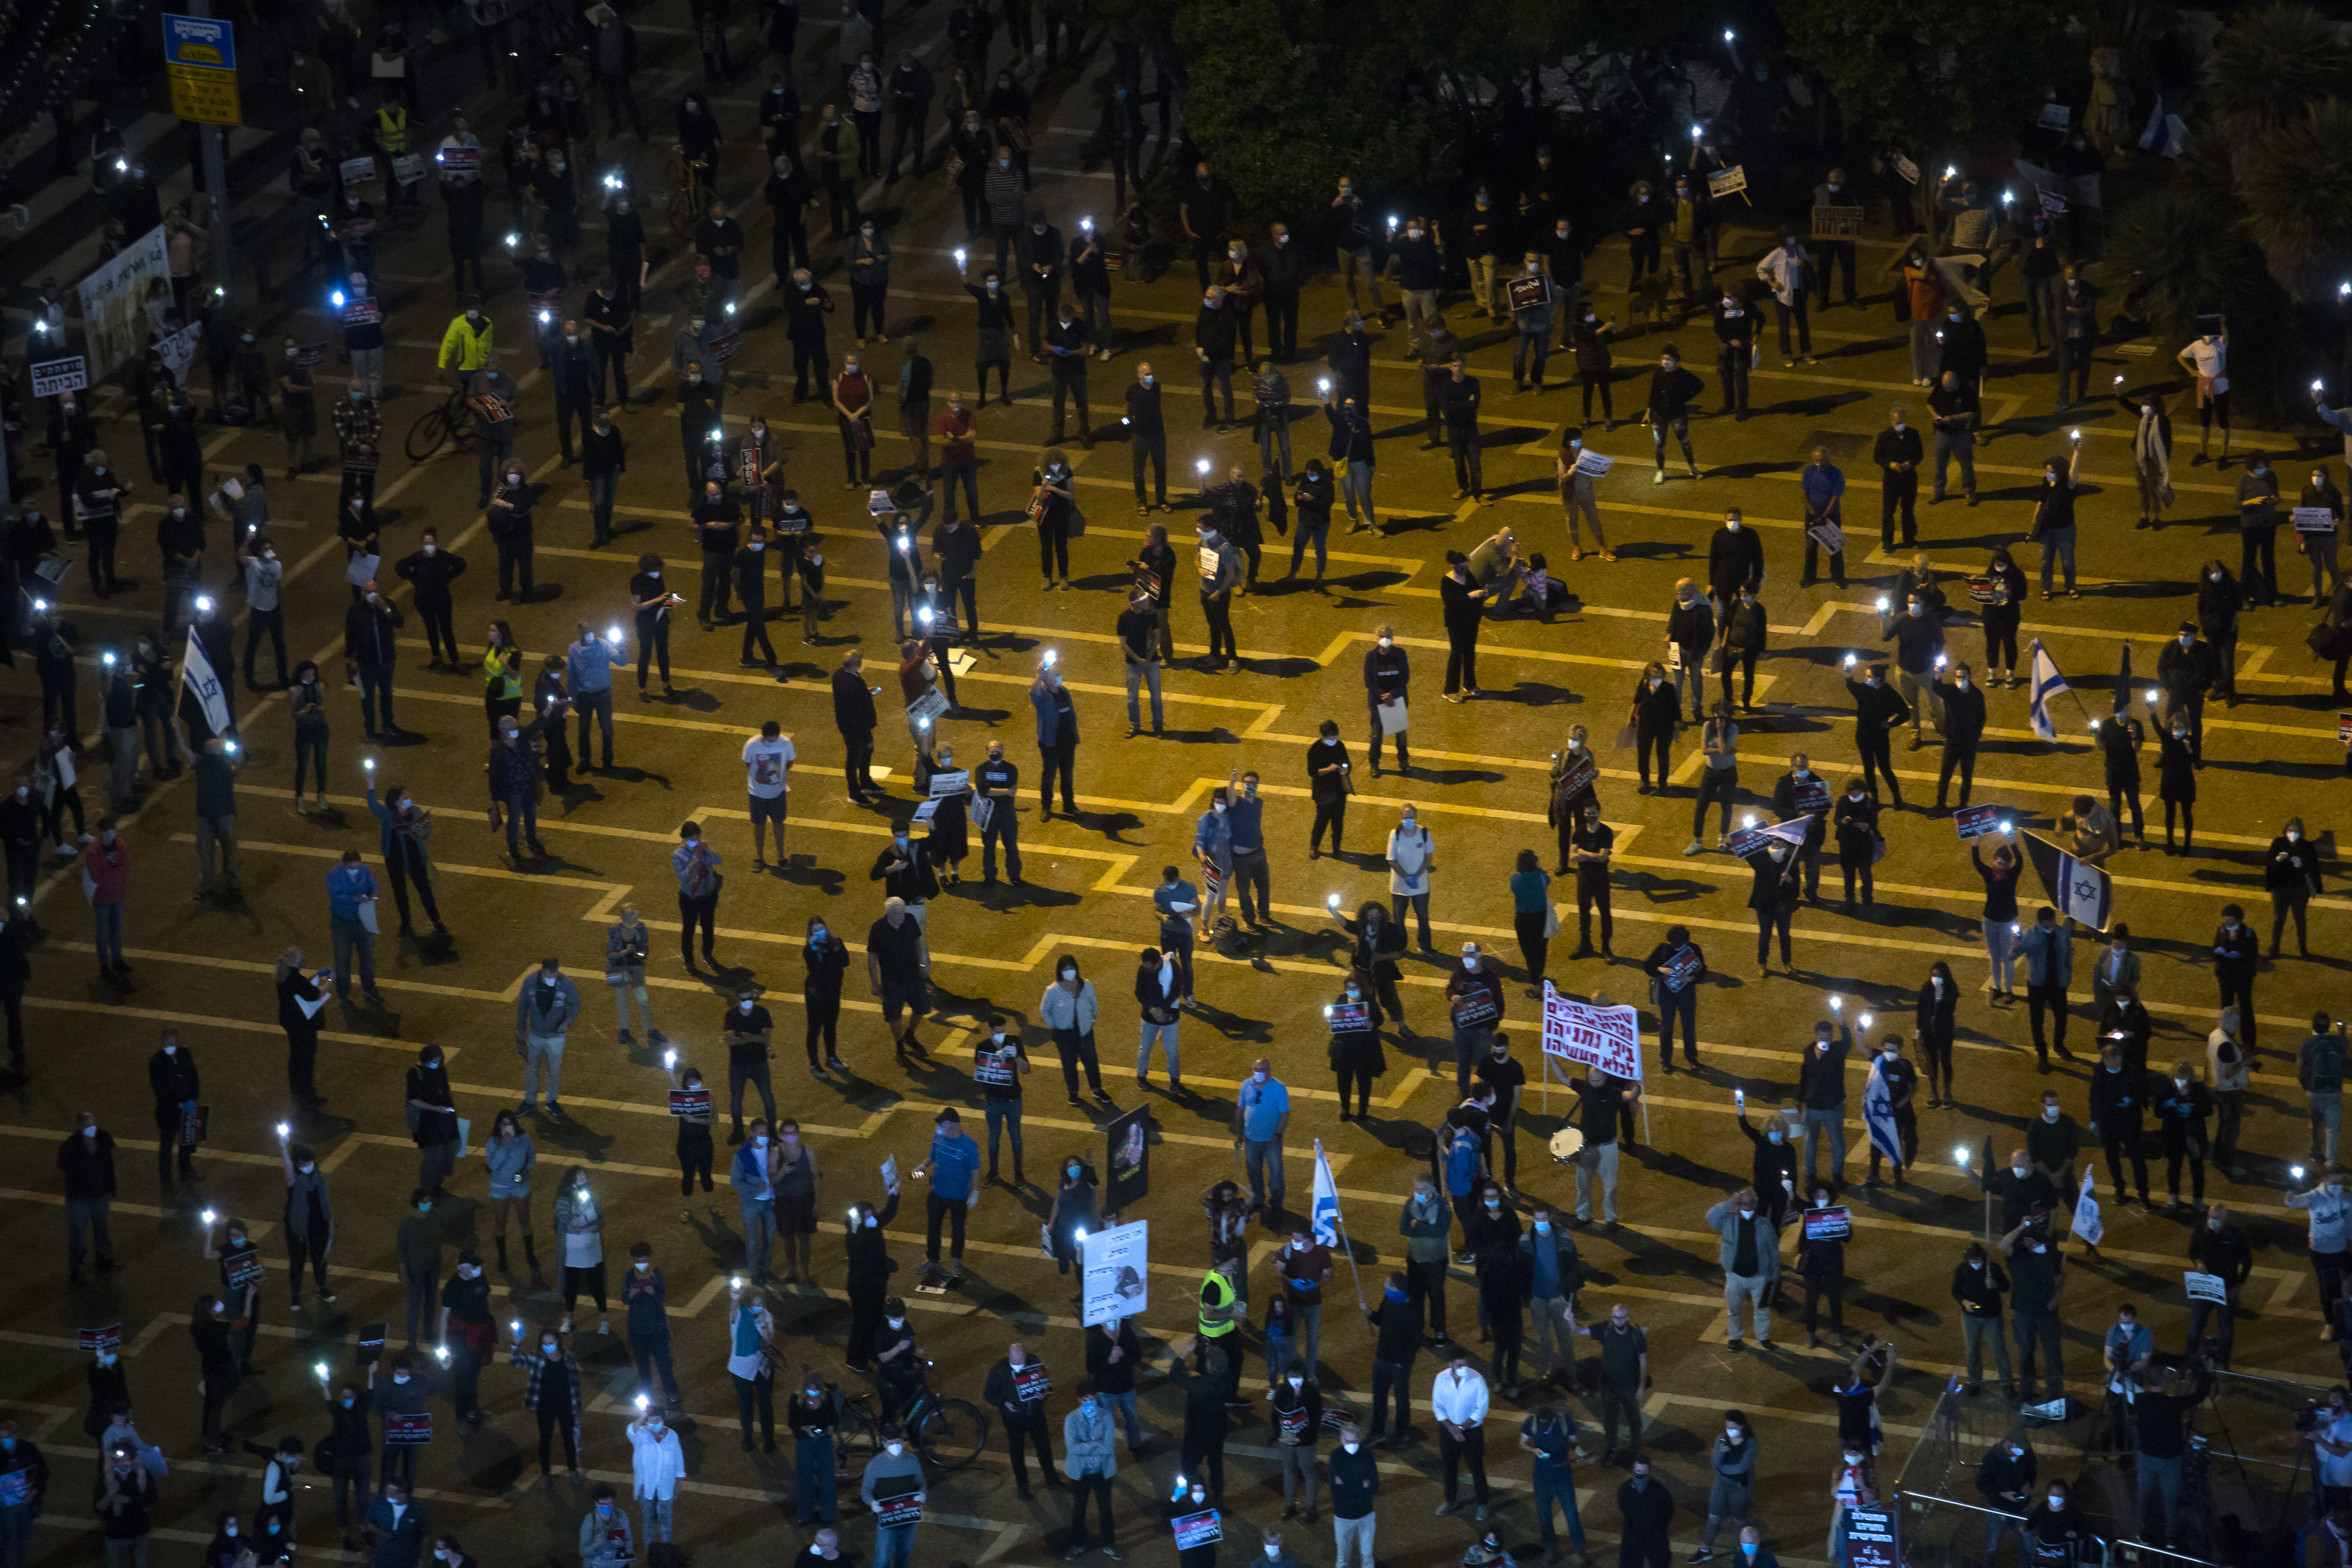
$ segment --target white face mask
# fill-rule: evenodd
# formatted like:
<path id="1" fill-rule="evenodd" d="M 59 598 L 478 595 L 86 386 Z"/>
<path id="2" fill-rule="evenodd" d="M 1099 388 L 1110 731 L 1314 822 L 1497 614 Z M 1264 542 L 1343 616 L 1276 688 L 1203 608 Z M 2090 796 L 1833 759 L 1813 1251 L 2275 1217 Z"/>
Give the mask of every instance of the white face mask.
<path id="1" fill-rule="evenodd" d="M 2066 1505 L 2065 1494 L 2054 1491 L 2048 1494 L 2048 1504 L 2053 1510 L 2063 1510 Z"/>
<path id="2" fill-rule="evenodd" d="M 1478 959 L 1476 954 L 1467 954 L 1463 957 L 1462 963 L 1465 970 L 1475 972 L 1478 965 Z"/>
<path id="3" fill-rule="evenodd" d="M 904 1451 L 904 1443 L 898 1441 L 893 1441 L 886 1445 L 887 1450 L 890 1457 L 895 1458 L 900 1457 Z"/>

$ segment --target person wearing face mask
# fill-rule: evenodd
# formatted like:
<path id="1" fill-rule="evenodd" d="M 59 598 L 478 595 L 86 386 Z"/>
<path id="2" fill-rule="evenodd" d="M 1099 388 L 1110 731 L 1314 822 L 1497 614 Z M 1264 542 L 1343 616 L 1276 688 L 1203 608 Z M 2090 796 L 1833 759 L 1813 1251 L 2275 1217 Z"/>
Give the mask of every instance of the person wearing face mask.
<path id="1" fill-rule="evenodd" d="M 450 1370 L 450 1388 L 454 1412 L 469 1435 L 478 1431 L 485 1417 L 478 1397 L 479 1375 L 483 1361 L 497 1345 L 497 1330 L 490 1314 L 489 1288 L 479 1255 L 469 1248 L 460 1253 L 457 1271 L 439 1288 L 438 1347 Z"/>
<path id="2" fill-rule="evenodd" d="M 195 1118 L 201 1092 L 199 1072 L 191 1054 L 180 1046 L 177 1030 L 165 1030 L 158 1050 L 148 1059 L 147 1069 L 158 1136 L 158 1183 L 168 1189 L 172 1183 L 173 1155 L 176 1151 L 179 1178 L 189 1181 L 197 1177 L 192 1156 L 199 1133 L 199 1124 Z"/>
<path id="3" fill-rule="evenodd" d="M 2016 1342 L 2021 1386 L 2030 1399 L 2036 1372 L 2037 1352 L 2047 1360 L 2044 1401 L 2063 1397 L 2063 1345 L 2059 1305 L 2065 1283 L 2063 1258 L 2048 1235 L 2047 1212 L 2028 1216 L 2000 1237 L 1997 1246 L 2008 1264 L 2012 1281 L 2012 1327 Z"/>
<path id="4" fill-rule="evenodd" d="M 1785 1224 L 1795 1195 L 1797 1175 L 1794 1129 L 1789 1117 L 1776 1111 L 1769 1118 L 1764 1131 L 1760 1133 L 1748 1121 L 1743 1098 L 1737 1107 L 1737 1124 L 1752 1146 L 1752 1188 L 1769 1224 L 1777 1230 Z"/>
<path id="5" fill-rule="evenodd" d="M 2321 874 L 2316 848 L 2306 837 L 2302 819 L 2295 817 L 2287 820 L 2280 835 L 2272 841 L 2264 868 L 2264 880 L 2272 906 L 2273 925 L 2268 955 L 2274 960 L 2280 956 L 2280 942 L 2286 919 L 2292 914 L 2296 929 L 2300 955 L 2309 958 L 2305 923 L 2309 900 L 2321 890 Z"/>
<path id="6" fill-rule="evenodd" d="M 1902 1037 L 1890 1034 L 1883 1037 L 1879 1054 L 1872 1064 L 1874 1074 L 1886 1089 L 1894 1138 L 1884 1152 L 1894 1169 L 1893 1183 L 1898 1188 L 1905 1187 L 1904 1169 L 1917 1163 L 1918 1139 L 1915 1105 L 1919 1079 L 1916 1068 L 1902 1055 Z M 1870 1138 L 1870 1163 L 1865 1186 L 1877 1186 L 1883 1139 L 1887 1130 L 1882 1126 L 1877 1135 Z M 1869 1097 L 1865 1095 L 1866 1121 Z"/>
<path id="7" fill-rule="evenodd" d="M 2332 1161 L 2318 1167 L 2315 1183 L 2307 1192 L 2289 1192 L 2283 1200 L 2289 1207 L 2305 1210 L 2308 1215 L 2308 1251 L 2318 1283 L 2321 1309 L 2331 1329 L 2335 1326 L 2339 1302 L 2344 1297 L 2347 1268 L 2352 1267 L 2352 1198 L 2345 1194 L 2340 1169 Z"/>
<path id="8" fill-rule="evenodd" d="M 1408 652 L 1396 645 L 1393 626 L 1383 624 L 1375 628 L 1373 644 L 1365 653 L 1361 672 L 1368 712 L 1371 776 L 1381 777 L 1381 754 L 1385 732 L 1381 712 L 1384 707 L 1394 707 L 1398 717 L 1405 717 L 1411 674 Z M 1401 728 L 1392 734 L 1397 758 L 1396 771 L 1401 776 L 1410 774 L 1407 730 Z"/>
<path id="9" fill-rule="evenodd" d="M 2325 466 L 2312 469 L 2309 483 L 2303 488 L 2295 504 L 2295 549 L 2309 561 L 2312 576 L 2312 604 L 2315 608 L 2326 606 L 2330 594 L 2340 594 L 2347 580 L 2337 562 L 2338 544 L 2343 533 L 2347 511 L 2344 491 L 2334 485 Z"/>
<path id="10" fill-rule="evenodd" d="M 1872 867 L 1885 842 L 1878 827 L 1879 805 L 1866 792 L 1861 778 L 1850 779 L 1845 791 L 1833 808 L 1833 824 L 1844 884 L 1844 904 L 1849 914 L 1853 910 L 1856 877 L 1861 882 L 1861 906 L 1866 910 L 1874 903 Z"/>
<path id="11" fill-rule="evenodd" d="M 1988 1564 L 1997 1563 L 2000 1546 L 2005 1537 L 2017 1537 L 2021 1562 L 2034 1562 L 2032 1544 L 2027 1542 L 2025 1514 L 2036 1483 L 2039 1459 L 2021 1434 L 1995 1442 L 1988 1448 L 1976 1468 L 1975 1485 L 1989 1508 L 1984 1558 Z"/>
<path id="12" fill-rule="evenodd" d="M 1808 365 L 1817 363 L 1811 352 L 1808 299 L 1816 283 L 1815 260 L 1792 231 L 1756 265 L 1756 278 L 1769 285 L 1774 302 L 1780 345 L 1784 367 L 1794 367 L 1799 353 Z M 1797 343 L 1792 351 L 1790 329 L 1794 324 Z"/>
<path id="13" fill-rule="evenodd" d="M 655 1370 L 658 1370 L 667 1407 L 675 1412 L 684 1405 L 672 1366 L 666 1275 L 654 1262 L 651 1244 L 640 1240 L 631 1246 L 631 1267 L 624 1278 L 622 1290 L 639 1397 L 647 1397 L 653 1389 Z M 639 1458 L 639 1497 L 656 1496 L 644 1489 L 646 1446 L 634 1424 L 630 1434 Z M 656 1424 L 651 1441 L 658 1446 L 666 1436 L 674 1444 L 675 1433 L 664 1433 L 658 1425 L 660 1418 L 658 1407 L 649 1412 Z M 651 1535 L 654 1523 L 649 1518 L 646 1529 Z M 667 1519 L 662 1521 L 666 1533 Z"/>
<path id="14" fill-rule="evenodd" d="M 84 1110 L 79 1117 L 75 1131 L 60 1142 L 55 1160 L 63 1178 L 69 1262 L 68 1284 L 83 1283 L 81 1266 L 86 1237 L 94 1242 L 97 1269 L 103 1274 L 115 1267 L 110 1227 L 110 1204 L 116 1193 L 112 1135 L 99 1127 L 94 1114 Z"/>
<path id="15" fill-rule="evenodd" d="M 226 1455 L 231 1449 L 230 1440 L 223 1430 L 222 1415 L 229 1400 L 239 1385 L 240 1376 L 234 1339 L 245 1326 L 245 1321 L 230 1319 L 226 1302 L 209 1293 L 199 1297 L 194 1306 L 190 1331 L 199 1363 L 201 1402 L 200 1429 L 206 1456 Z"/>
<path id="16" fill-rule="evenodd" d="M 2315 1163 L 2333 1160 L 2336 1157 L 2346 1065 L 2348 1051 L 2346 1030 L 2340 1020 L 2331 1030 L 2328 1012 L 2317 1011 L 2311 1016 L 2311 1033 L 2298 1050 L 2296 1067 L 2297 1081 L 2306 1095 L 2311 1133 L 2311 1161 Z"/>
<path id="17" fill-rule="evenodd" d="M 1778 1228 L 1752 1188 L 1741 1188 L 1706 1211 L 1706 1222 L 1719 1234 L 1719 1264 L 1725 1274 L 1725 1301 L 1729 1319 L 1728 1345 L 1735 1352 L 1742 1348 L 1741 1306 L 1749 1305 L 1759 1347 L 1770 1349 L 1771 1302 L 1780 1273 Z"/>
<path id="18" fill-rule="evenodd" d="M 1658 366 L 1652 372 L 1643 423 L 1650 427 L 1653 437 L 1654 463 L 1654 484 L 1664 483 L 1665 441 L 1669 429 L 1678 440 L 1691 479 L 1700 478 L 1688 436 L 1688 406 L 1705 385 L 1696 375 L 1683 367 L 1679 350 L 1670 342 L 1661 350 Z"/>
<path id="19" fill-rule="evenodd" d="M 1936 348 L 1935 332 L 1946 311 L 1946 293 L 1942 270 L 1923 242 L 1916 242 L 1885 270 L 1900 270 L 1901 280 L 1893 294 L 1898 318 L 1909 323 L 1911 384 L 1916 386 L 1932 386 Z M 2039 350 L 2041 328 L 2039 319 L 2032 320 Z"/>

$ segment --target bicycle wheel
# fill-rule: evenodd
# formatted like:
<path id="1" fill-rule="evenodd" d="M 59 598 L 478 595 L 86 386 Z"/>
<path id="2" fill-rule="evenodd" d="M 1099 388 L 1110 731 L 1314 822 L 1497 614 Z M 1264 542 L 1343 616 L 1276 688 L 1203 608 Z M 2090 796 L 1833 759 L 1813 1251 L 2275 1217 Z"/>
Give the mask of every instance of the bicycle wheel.
<path id="1" fill-rule="evenodd" d="M 437 406 L 427 410 L 414 422 L 407 432 L 404 444 L 406 456 L 412 463 L 422 462 L 433 457 L 451 437 L 451 425 L 446 406 Z"/>
<path id="2" fill-rule="evenodd" d="M 836 1476 L 844 1482 L 855 1482 L 861 1477 L 864 1467 L 882 1451 L 878 1427 L 861 1397 L 850 1403 L 840 1415 L 835 1428 Z"/>
<path id="3" fill-rule="evenodd" d="M 988 1415 L 977 1406 L 960 1399 L 939 1399 L 922 1419 L 919 1433 L 919 1447 L 925 1457 L 942 1468 L 955 1470 L 969 1467 L 985 1447 L 988 1428 Z"/>

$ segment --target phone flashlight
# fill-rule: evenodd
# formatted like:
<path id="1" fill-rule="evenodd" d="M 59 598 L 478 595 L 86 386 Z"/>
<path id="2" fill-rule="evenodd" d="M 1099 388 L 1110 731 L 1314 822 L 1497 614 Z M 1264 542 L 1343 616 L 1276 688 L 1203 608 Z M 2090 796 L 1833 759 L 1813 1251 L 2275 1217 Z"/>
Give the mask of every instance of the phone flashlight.
<path id="1" fill-rule="evenodd" d="M 606 640 L 617 643 L 622 637 L 621 628 L 616 624 L 608 626 L 606 636 Z"/>
<path id="2" fill-rule="evenodd" d="M 276 1127 L 277 1134 L 283 1142 L 290 1137 L 290 1124 L 281 1121 Z"/>
<path id="3" fill-rule="evenodd" d="M 1954 1163 L 1965 1167 L 1968 1163 L 1969 1150 L 1964 1145 L 1956 1145 L 1953 1152 Z"/>
<path id="4" fill-rule="evenodd" d="M 1043 664 L 1047 668 L 1052 668 L 1057 663 L 1058 658 L 1057 650 L 1048 647 L 1043 655 Z"/>
<path id="5" fill-rule="evenodd" d="M 1336 910 L 1339 906 L 1341 900 L 1341 895 L 1335 891 L 1327 897 L 1327 907 Z"/>
<path id="6" fill-rule="evenodd" d="M 208 1208 L 203 1211 L 200 1217 L 205 1225 L 209 1226 L 216 1222 L 216 1211 Z"/>
<path id="7" fill-rule="evenodd" d="M 330 1373 L 328 1363 L 322 1361 L 314 1364 L 314 1372 L 317 1377 L 323 1383 L 329 1379 Z"/>
<path id="8" fill-rule="evenodd" d="M 677 1054 L 674 1048 L 665 1052 L 665 1067 L 668 1068 L 676 1068 Z"/>

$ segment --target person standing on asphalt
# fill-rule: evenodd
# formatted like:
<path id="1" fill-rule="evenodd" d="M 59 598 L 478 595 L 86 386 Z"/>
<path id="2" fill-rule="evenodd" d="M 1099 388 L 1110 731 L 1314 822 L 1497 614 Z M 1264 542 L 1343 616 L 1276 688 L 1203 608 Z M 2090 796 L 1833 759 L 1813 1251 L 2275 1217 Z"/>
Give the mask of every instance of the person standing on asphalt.
<path id="1" fill-rule="evenodd" d="M 980 1155 L 977 1144 L 961 1132 L 960 1113 L 949 1107 L 935 1117 L 935 1131 L 927 1160 L 910 1173 L 916 1180 L 928 1180 L 926 1257 L 932 1275 L 940 1273 L 940 1245 L 942 1220 L 948 1221 L 951 1246 L 944 1277 L 950 1284 L 961 1280 L 966 1213 L 975 1191 Z"/>
<path id="2" fill-rule="evenodd" d="M 1986 722 L 1986 705 L 1983 692 L 1975 687 L 1968 663 L 1954 666 L 1950 680 L 1930 679 L 1927 689 L 1938 707 L 1944 743 L 1938 778 L 1936 811 L 1946 810 L 1947 793 L 1956 769 L 1960 780 L 1958 805 L 1963 810 L 1969 806 L 1976 756 Z M 2135 817 L 2137 821 L 2137 786 L 2135 782 Z"/>
<path id="3" fill-rule="evenodd" d="M 2044 461 L 2042 489 L 2036 503 L 2029 535 L 2040 545 L 2041 598 L 2051 599 L 2054 568 L 2063 563 L 2066 595 L 2070 598 L 2081 597 L 2075 584 L 2075 500 L 2081 453 L 2081 437 L 2078 431 L 2071 438 L 2069 458 L 2063 462 L 2054 458 Z"/>
<path id="4" fill-rule="evenodd" d="M 1972 1241 L 1955 1270 L 1950 1294 L 1960 1309 L 1966 1349 L 1966 1391 L 1972 1395 L 1981 1390 L 1984 1346 L 1990 1341 L 2005 1393 L 2013 1395 L 2016 1385 L 2004 1329 L 2000 1297 L 2011 1289 L 2008 1277 L 1981 1244 Z"/>
<path id="5" fill-rule="evenodd" d="M 1665 480 L 1665 439 L 1670 428 L 1678 441 L 1691 479 L 1700 479 L 1688 435 L 1688 410 L 1690 403 L 1704 390 L 1704 383 L 1683 366 L 1678 348 L 1670 343 L 1662 348 L 1658 366 L 1652 374 L 1643 423 L 1649 426 L 1653 435 L 1654 464 L 1654 485 L 1663 485 Z"/>
<path id="6" fill-rule="evenodd" d="M 703 963 L 717 966 L 714 953 L 715 915 L 723 877 L 717 869 L 723 858 L 705 845 L 698 823 L 688 821 L 679 828 L 680 845 L 670 853 L 670 866 L 677 879 L 682 961 L 690 972 L 694 969 L 692 941 L 697 925 L 700 925 Z"/>
<path id="7" fill-rule="evenodd" d="M 2222 906 L 2221 922 L 2211 940 L 2211 963 L 2219 994 L 2217 1006 L 2224 1013 L 2235 1011 L 2242 1031 L 2244 1047 L 2249 1056 L 2258 1047 L 2253 984 L 2262 958 L 2261 940 L 2245 921 L 2242 907 L 2233 902 Z"/>
<path id="8" fill-rule="evenodd" d="M 2017 1343 L 2021 1390 L 2030 1400 L 2039 1353 L 2046 1359 L 2044 1401 L 2063 1397 L 2063 1336 L 2058 1310 L 2065 1282 L 2063 1258 L 2048 1236 L 2046 1214 L 2028 1215 L 2001 1237 L 1997 1244 L 2008 1262 L 2012 1280 L 2012 1325 Z"/>
<path id="9" fill-rule="evenodd" d="M 1841 542 L 1829 551 L 1831 575 L 1837 587 L 1845 588 L 1842 502 L 1846 485 L 1843 471 L 1829 462 L 1824 447 L 1815 447 L 1799 478 L 1803 499 L 1806 536 L 1801 586 L 1811 586 L 1818 579 L 1819 555 L 1824 544 L 1818 531 L 1835 531 Z"/>
<path id="10" fill-rule="evenodd" d="M 1709 536 L 1707 578 L 1709 593 L 1719 624 L 1728 616 L 1743 589 L 1758 590 L 1766 575 L 1761 538 L 1745 524 L 1739 508 L 1727 509 L 1724 524 Z"/>
<path id="11" fill-rule="evenodd" d="M 1876 436 L 1871 458 L 1882 471 L 1882 547 L 1890 552 L 1895 547 L 1895 531 L 1896 515 L 1900 512 L 1903 546 L 1909 547 L 1916 542 L 1916 508 L 1917 497 L 1917 470 L 1925 454 L 1919 431 L 1908 426 L 1906 410 L 1899 405 L 1889 411 L 1889 427 Z"/>
<path id="12" fill-rule="evenodd" d="M 1927 399 L 1934 433 L 1934 477 L 1930 505 L 1946 500 L 1948 473 L 1952 460 L 1957 459 L 1968 506 L 1978 504 L 1973 449 L 1982 412 L 1973 376 L 1964 381 L 1953 369 L 1944 369 Z"/>
<path id="13" fill-rule="evenodd" d="M 85 1283 L 81 1268 L 86 1237 L 94 1245 L 96 1267 L 100 1274 L 112 1270 L 115 1263 L 110 1230 L 110 1205 L 117 1193 L 113 1136 L 99 1127 L 93 1112 L 79 1112 L 76 1128 L 58 1146 L 55 1161 L 63 1177 L 69 1266 L 68 1284 Z"/>
<path id="14" fill-rule="evenodd" d="M 2311 1160 L 2314 1164 L 2332 1162 L 2336 1158 L 2342 1118 L 2342 1094 L 2347 1054 L 2352 1054 L 2343 1025 L 2330 1028 L 2330 1015 L 2324 1010 L 2312 1014 L 2311 1033 L 2298 1051 L 2296 1070 L 2299 1085 L 2305 1091 L 2311 1131 Z"/>
<path id="15" fill-rule="evenodd" d="M 2201 1300 L 2190 1302 L 2185 1348 L 2191 1359 L 2211 1352 L 2221 1369 L 2228 1368 L 2234 1337 L 2234 1320 L 2241 1303 L 2242 1289 L 2252 1269 L 2252 1246 L 2242 1229 L 2231 1221 L 2225 1205 L 2217 1202 L 2207 1209 L 2202 1223 L 2193 1231 L 2187 1247 L 2190 1268 L 2219 1277 L 2222 1282 L 2224 1296 L 2220 1304 Z M 2203 1332 L 2209 1319 L 2218 1319 L 2218 1339 L 2208 1342 Z"/>
<path id="16" fill-rule="evenodd" d="M 159 1184 L 170 1188 L 175 1151 L 180 1179 L 198 1179 L 192 1155 L 201 1131 L 196 1118 L 200 1093 L 200 1077 L 193 1057 L 181 1047 L 177 1029 L 166 1029 L 147 1065 L 158 1138 L 157 1148 Z"/>
<path id="17" fill-rule="evenodd" d="M 1444 1468 L 1444 1500 L 1436 1512 L 1448 1516 L 1460 1507 L 1457 1498 L 1460 1471 L 1466 1461 L 1476 1500 L 1475 1518 L 1483 1522 L 1490 1511 L 1490 1492 L 1486 1471 L 1484 1426 L 1490 1409 L 1486 1379 L 1468 1366 L 1468 1356 L 1458 1349 L 1433 1380 L 1430 1397 L 1433 1415 L 1440 1427 L 1440 1457 Z"/>
<path id="18" fill-rule="evenodd" d="M 1904 699 L 1885 682 L 1886 665 L 1874 662 L 1866 668 L 1864 680 L 1856 681 L 1851 673 L 1856 656 L 1847 655 L 1845 685 L 1855 703 L 1855 732 L 1864 787 L 1876 796 L 1878 775 L 1884 775 L 1885 788 L 1896 811 L 1903 809 L 1901 788 L 1891 763 L 1891 737 L 1911 712 Z"/>
<path id="19" fill-rule="evenodd" d="M 559 1121 L 563 1120 L 558 1100 L 566 1037 L 571 1023 L 579 1016 L 580 1002 L 576 985 L 560 972 L 559 960 L 553 954 L 541 959 L 537 973 L 524 982 L 516 997 L 515 1040 L 518 1054 L 525 1058 L 524 1096 L 517 1114 L 532 1114 L 536 1110 L 538 1080 L 543 1068 L 546 1077 L 549 1115 Z"/>
<path id="20" fill-rule="evenodd" d="M 1074 773 L 1079 731 L 1074 703 L 1057 668 L 1048 662 L 1030 686 L 1028 694 L 1034 712 L 1037 742 L 1041 755 L 1040 792 L 1042 821 L 1051 820 L 1053 791 L 1058 775 L 1065 817 L 1075 817 Z"/>
<path id="21" fill-rule="evenodd" d="M 382 1006 L 382 999 L 376 991 L 373 963 L 374 941 L 373 916 L 362 908 L 373 904 L 378 896 L 377 883 L 356 849 L 345 849 L 341 861 L 326 878 L 335 962 L 332 973 L 338 1001 L 347 1005 L 350 1000 L 352 960 L 356 952 L 362 999 Z"/>
<path id="22" fill-rule="evenodd" d="M 1252 1206 L 1269 1230 L 1280 1229 L 1286 1189 L 1284 1142 L 1292 1108 L 1287 1086 L 1273 1076 L 1270 1062 L 1262 1057 L 1253 1063 L 1250 1078 L 1239 1087 L 1233 1122 L 1234 1151 L 1243 1160 L 1252 1191 Z"/>
<path id="23" fill-rule="evenodd" d="M 2091 1074 L 2088 1090 L 2091 1131 L 2103 1140 L 2109 1174 L 2119 1204 L 2126 1201 L 2131 1189 L 2124 1179 L 2124 1159 L 2128 1156 L 2142 1207 L 2149 1208 L 2143 1119 L 2147 1109 L 2147 1075 L 2142 1068 L 2126 1062 L 2120 1046 L 2111 1039 L 2103 1046 L 2101 1068 Z"/>
<path id="24" fill-rule="evenodd" d="M 1826 1019 L 1816 1021 L 1811 1043 L 1801 1062 L 1796 1099 L 1801 1108 L 1804 1134 L 1805 1186 L 1809 1191 L 1819 1179 L 1817 1162 L 1822 1132 L 1827 1131 L 1831 1147 L 1829 1179 L 1833 1186 L 1842 1188 L 1846 1160 L 1845 1115 L 1847 1094 L 1843 1073 L 1853 1047 L 1853 1026 Z"/>
<path id="25" fill-rule="evenodd" d="M 2215 1029 L 2209 1034 L 2207 1046 L 2208 1077 L 2218 1116 L 2211 1157 L 2215 1165 L 2234 1181 L 2243 1179 L 2236 1153 L 2254 1047 L 2250 1025 L 2242 1042 L 2239 1032 L 2242 1016 L 2236 1007 L 2221 1008 Z"/>

